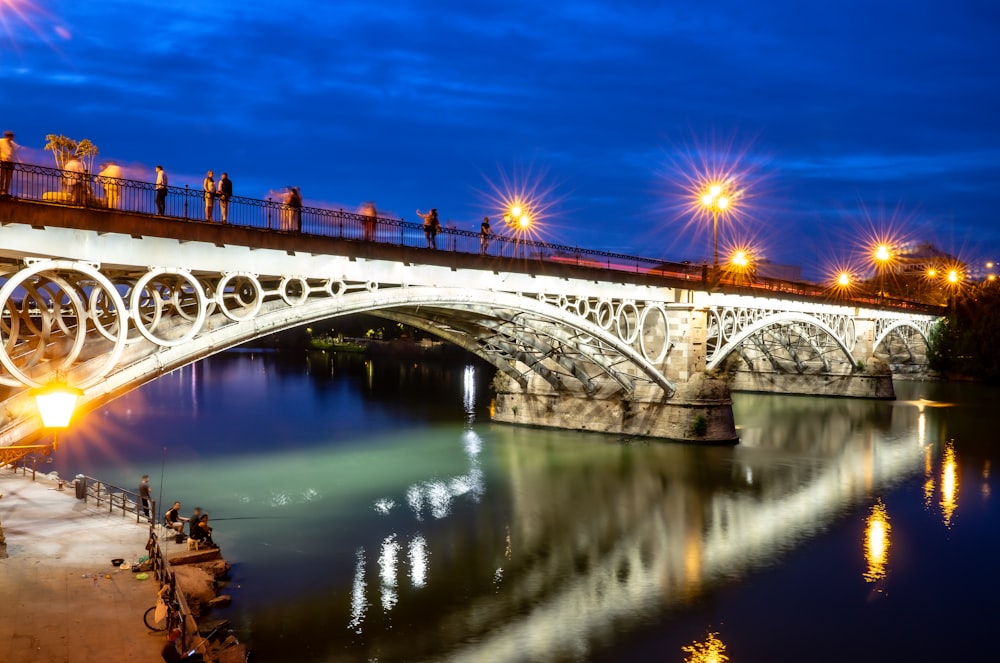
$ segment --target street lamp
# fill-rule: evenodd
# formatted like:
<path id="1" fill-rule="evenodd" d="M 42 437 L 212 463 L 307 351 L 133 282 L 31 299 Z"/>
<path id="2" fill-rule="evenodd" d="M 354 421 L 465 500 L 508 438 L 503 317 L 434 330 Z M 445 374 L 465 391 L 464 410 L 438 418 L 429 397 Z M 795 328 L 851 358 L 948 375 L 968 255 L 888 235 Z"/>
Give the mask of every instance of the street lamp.
<path id="1" fill-rule="evenodd" d="M 515 235 L 514 257 L 517 257 L 517 251 L 519 243 L 523 246 L 523 238 L 528 232 L 530 228 L 532 220 L 528 213 L 520 204 L 514 203 L 503 217 L 504 222 L 511 230 Z M 526 258 L 526 248 L 524 251 Z"/>
<path id="2" fill-rule="evenodd" d="M 701 197 L 701 204 L 712 214 L 713 222 L 713 267 L 717 274 L 719 268 L 718 245 L 718 222 L 720 214 L 725 213 L 729 207 L 731 202 L 731 194 L 724 188 L 723 184 L 715 183 L 717 184 L 711 184 Z"/>
<path id="3" fill-rule="evenodd" d="M 40 388 L 33 389 L 28 393 L 34 398 L 44 427 L 53 429 L 53 441 L 51 446 L 43 445 L 13 445 L 0 447 L 0 464 L 4 465 L 14 463 L 33 453 L 48 455 L 58 447 L 57 430 L 68 426 L 78 399 L 84 392 L 72 386 L 57 378 Z"/>
<path id="4" fill-rule="evenodd" d="M 80 389 L 71 386 L 61 379 L 57 377 L 42 387 L 32 390 L 31 394 L 34 398 L 44 427 L 53 429 L 54 433 L 52 449 L 57 449 L 57 430 L 68 427 L 79 398 L 83 393 Z"/>
<path id="5" fill-rule="evenodd" d="M 885 274 L 888 264 L 892 257 L 891 247 L 884 243 L 880 243 L 875 247 L 873 255 L 876 263 L 876 267 L 879 273 L 879 295 L 883 300 L 886 298 L 885 285 Z"/>

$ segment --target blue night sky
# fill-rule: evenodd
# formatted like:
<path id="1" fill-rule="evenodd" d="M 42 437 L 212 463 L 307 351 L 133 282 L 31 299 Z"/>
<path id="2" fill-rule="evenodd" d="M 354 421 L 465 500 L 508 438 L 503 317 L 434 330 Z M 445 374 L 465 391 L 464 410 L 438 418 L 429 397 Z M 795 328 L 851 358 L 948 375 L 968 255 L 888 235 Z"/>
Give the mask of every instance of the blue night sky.
<path id="1" fill-rule="evenodd" d="M 548 241 L 677 260 L 711 259 L 711 220 L 696 217 L 685 189 L 708 172 L 730 174 L 739 197 L 734 217 L 720 222 L 720 246 L 749 242 L 771 261 L 802 265 L 808 277 L 861 251 L 861 240 L 877 234 L 929 242 L 972 263 L 1000 257 L 1000 230 L 994 222 L 1000 167 L 1000 6 L 981 1 L 697 2 L 595 1 L 284 1 L 0 0 L 0 130 L 14 130 L 27 158 L 54 166 L 44 147 L 46 133 L 90 139 L 131 178 L 151 180 L 153 165 L 163 163 L 174 185 L 199 185 L 206 169 L 229 172 L 239 195 L 262 198 L 285 185 L 300 185 L 307 205 L 355 208 L 374 199 L 381 214 L 416 222 L 415 208 L 438 207 L 442 219 L 472 231 L 484 214 L 500 214 L 497 191 L 523 190 L 536 196 L 537 232 Z"/>

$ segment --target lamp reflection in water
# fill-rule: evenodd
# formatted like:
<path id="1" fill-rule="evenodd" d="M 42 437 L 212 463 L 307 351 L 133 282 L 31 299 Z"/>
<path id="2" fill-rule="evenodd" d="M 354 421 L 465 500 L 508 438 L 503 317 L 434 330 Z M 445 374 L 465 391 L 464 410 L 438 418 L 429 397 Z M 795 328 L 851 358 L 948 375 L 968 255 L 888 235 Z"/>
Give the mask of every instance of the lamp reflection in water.
<path id="1" fill-rule="evenodd" d="M 956 455 L 953 444 L 953 440 L 949 440 L 945 445 L 943 456 L 941 473 L 940 504 L 945 526 L 950 528 L 953 514 L 958 504 L 959 481 Z"/>
<path id="2" fill-rule="evenodd" d="M 691 645 L 683 646 L 682 651 L 690 656 L 685 656 L 684 663 L 723 663 L 729 660 L 729 656 L 725 653 L 726 645 L 717 637 L 718 633 L 709 632 L 704 642 L 695 641 Z"/>
<path id="3" fill-rule="evenodd" d="M 485 490 L 485 481 L 478 457 L 482 449 L 482 440 L 474 430 L 467 428 L 462 435 L 463 450 L 468 462 L 468 472 L 445 479 L 433 479 L 412 484 L 406 489 L 405 502 L 416 522 L 424 522 L 426 515 L 437 520 L 448 517 L 456 500 L 462 497 L 478 503 Z M 393 532 L 384 536 L 375 562 L 378 574 L 378 592 L 383 613 L 388 613 L 398 605 L 401 567 L 408 566 L 410 583 L 413 588 L 424 588 L 428 582 L 430 555 L 426 538 L 419 532 L 409 536 L 407 540 Z M 362 632 L 369 604 L 366 553 L 365 548 L 356 548 L 356 561 L 351 598 L 351 615 L 348 628 L 358 634 Z M 465 368 L 463 379 L 463 401 L 470 424 L 474 419 L 476 396 L 475 367 Z M 372 507 L 376 513 L 385 516 L 404 503 L 390 497 L 383 497 L 374 501 Z M 502 578 L 502 568 L 497 571 Z"/>
<path id="4" fill-rule="evenodd" d="M 888 558 L 888 553 L 891 543 L 890 539 L 891 525 L 884 505 L 880 499 L 872 507 L 866 525 L 865 534 L 864 551 L 867 567 L 864 577 L 867 582 L 874 583 L 885 577 Z"/>

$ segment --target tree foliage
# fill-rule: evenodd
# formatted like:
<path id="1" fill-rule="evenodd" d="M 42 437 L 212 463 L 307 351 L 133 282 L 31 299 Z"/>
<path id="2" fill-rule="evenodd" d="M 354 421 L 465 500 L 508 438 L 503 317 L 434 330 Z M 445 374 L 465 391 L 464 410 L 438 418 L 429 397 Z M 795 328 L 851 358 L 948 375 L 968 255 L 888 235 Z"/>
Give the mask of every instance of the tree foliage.
<path id="1" fill-rule="evenodd" d="M 931 368 L 947 374 L 960 375 L 994 383 L 1000 383 L 1000 346 L 996 341 L 1000 336 L 1000 286 L 995 282 L 987 282 L 955 297 L 949 315 L 931 330 L 929 338 L 928 359 Z"/>
<path id="2" fill-rule="evenodd" d="M 45 136 L 47 141 L 44 149 L 52 152 L 58 169 L 64 170 L 67 162 L 74 158 L 78 159 L 83 163 L 86 172 L 93 172 L 93 164 L 99 150 L 95 144 L 88 139 L 84 139 L 79 142 L 63 135 L 49 134 Z"/>

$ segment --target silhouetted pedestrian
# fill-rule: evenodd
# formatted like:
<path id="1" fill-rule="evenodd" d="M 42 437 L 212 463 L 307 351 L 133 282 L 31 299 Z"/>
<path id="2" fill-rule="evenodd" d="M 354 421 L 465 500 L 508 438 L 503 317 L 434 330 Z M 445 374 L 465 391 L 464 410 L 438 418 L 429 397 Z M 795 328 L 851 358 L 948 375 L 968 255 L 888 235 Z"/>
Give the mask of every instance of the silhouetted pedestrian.
<path id="1" fill-rule="evenodd" d="M 416 210 L 416 214 L 423 219 L 423 228 L 427 244 L 427 248 L 432 249 L 437 249 L 436 237 L 440 227 L 440 223 L 436 208 L 433 208 L 426 214 L 421 213 L 419 209 Z"/>
<path id="2" fill-rule="evenodd" d="M 156 166 L 156 183 L 155 181 L 157 214 L 161 216 L 165 215 L 165 204 L 168 188 L 168 177 L 161 164 Z"/>
<path id="3" fill-rule="evenodd" d="M 228 209 L 229 201 L 233 193 L 233 185 L 226 172 L 223 172 L 220 177 L 217 190 L 219 202 L 221 221 L 224 225 L 228 220 Z"/>
<path id="4" fill-rule="evenodd" d="M 138 492 L 143 515 L 148 519 L 150 518 L 150 509 L 151 495 L 148 475 L 142 475 Z"/>
<path id="5" fill-rule="evenodd" d="M 484 217 L 484 218 L 481 224 L 480 233 L 480 255 L 486 255 L 487 253 L 490 237 L 493 233 L 490 224 L 489 217 Z"/>

